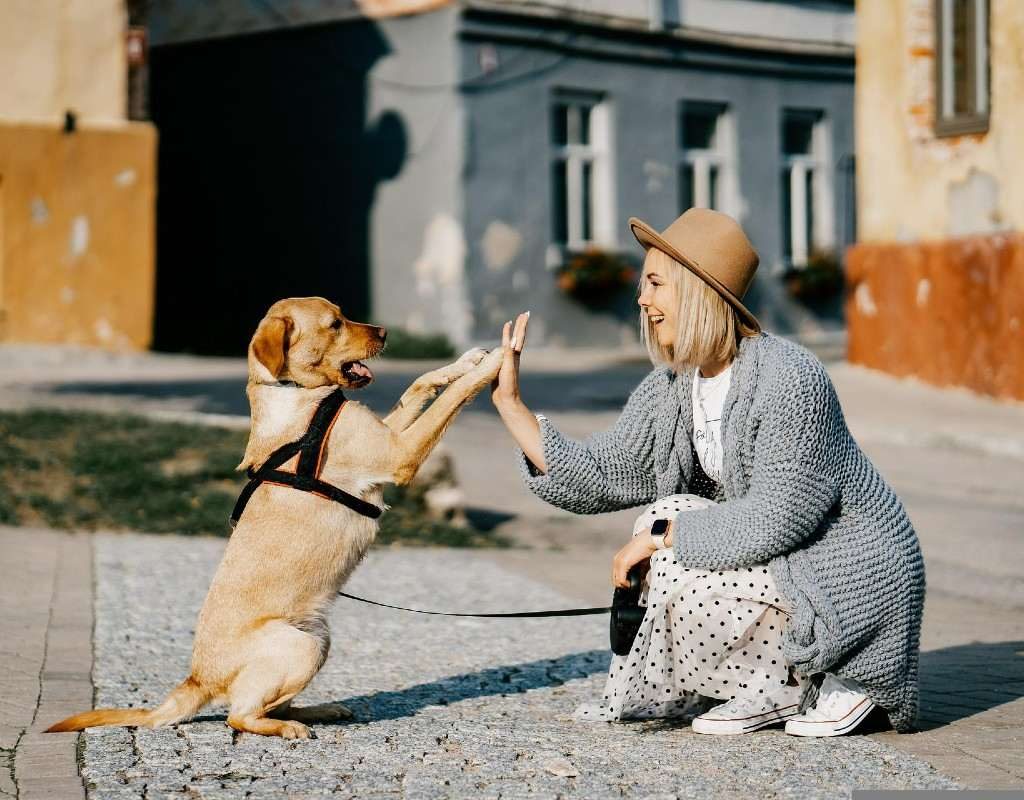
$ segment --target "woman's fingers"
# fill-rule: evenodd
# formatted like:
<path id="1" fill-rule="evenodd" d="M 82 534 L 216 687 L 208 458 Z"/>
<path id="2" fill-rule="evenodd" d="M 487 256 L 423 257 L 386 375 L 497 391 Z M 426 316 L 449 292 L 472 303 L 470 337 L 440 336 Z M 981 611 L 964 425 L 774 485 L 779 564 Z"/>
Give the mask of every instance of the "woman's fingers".
<path id="1" fill-rule="evenodd" d="M 515 322 L 514 332 L 512 338 L 512 347 L 517 353 L 521 353 L 525 344 L 526 333 L 530 315 L 529 310 L 519 315 Z"/>

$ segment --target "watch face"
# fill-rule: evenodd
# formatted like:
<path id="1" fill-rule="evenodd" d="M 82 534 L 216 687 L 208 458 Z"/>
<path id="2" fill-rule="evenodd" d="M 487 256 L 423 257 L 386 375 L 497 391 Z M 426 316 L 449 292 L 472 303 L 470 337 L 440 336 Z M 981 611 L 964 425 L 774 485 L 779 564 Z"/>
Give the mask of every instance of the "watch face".
<path id="1" fill-rule="evenodd" d="M 651 531 L 652 535 L 663 535 L 668 531 L 669 521 L 665 519 L 656 519 L 651 527 Z"/>

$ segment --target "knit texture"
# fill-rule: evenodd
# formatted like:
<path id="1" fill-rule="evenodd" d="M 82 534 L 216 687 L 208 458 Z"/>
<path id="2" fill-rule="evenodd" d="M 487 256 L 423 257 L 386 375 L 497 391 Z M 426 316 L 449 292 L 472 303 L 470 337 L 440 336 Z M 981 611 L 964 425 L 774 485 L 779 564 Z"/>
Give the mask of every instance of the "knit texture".
<path id="1" fill-rule="evenodd" d="M 925 586 L 924 567 L 918 540 L 901 502 L 851 436 L 830 378 L 819 359 L 798 344 L 764 333 L 741 341 L 721 419 L 724 454 L 720 505 L 679 515 L 674 524 L 674 549 L 682 567 L 727 570 L 767 563 L 775 582 L 795 609 L 783 635 L 783 652 L 788 662 L 805 675 L 826 671 L 859 681 L 899 731 L 912 728 L 918 712 L 918 655 Z M 670 494 L 696 491 L 692 443 L 692 370 L 676 375 L 670 368 L 656 368 L 636 387 L 614 427 L 579 442 L 563 435 L 544 418 L 540 422 L 546 473 L 540 475 L 521 453 L 520 468 L 527 487 L 545 501 L 577 513 L 599 513 L 643 505 Z"/>

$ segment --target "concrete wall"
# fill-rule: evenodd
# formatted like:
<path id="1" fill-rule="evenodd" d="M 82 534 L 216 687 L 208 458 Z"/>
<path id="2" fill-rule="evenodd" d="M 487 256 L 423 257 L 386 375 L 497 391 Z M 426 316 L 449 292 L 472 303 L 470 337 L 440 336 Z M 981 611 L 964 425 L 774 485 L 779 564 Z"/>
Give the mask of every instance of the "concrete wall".
<path id="1" fill-rule="evenodd" d="M 838 236 L 847 228 L 848 210 L 841 188 L 839 158 L 853 151 L 853 104 L 852 65 L 848 60 L 798 59 L 791 56 L 682 46 L 667 37 L 599 35 L 570 29 L 552 32 L 550 43 L 526 31 L 534 45 L 511 40 L 518 33 L 511 22 L 474 18 L 463 36 L 463 68 L 467 75 L 477 75 L 480 46 L 496 46 L 499 64 L 509 67 L 465 90 L 467 138 L 465 181 L 467 238 L 476 338 L 494 337 L 497 325 L 519 310 L 532 309 L 532 341 L 571 345 L 610 346 L 636 342 L 636 303 L 627 291 L 615 308 L 596 313 L 567 298 L 556 286 L 547 252 L 551 240 L 549 108 L 555 88 L 601 92 L 612 107 L 615 176 L 613 247 L 639 258 L 641 251 L 628 230 L 626 219 L 635 214 L 661 230 L 678 215 L 678 112 L 682 100 L 708 100 L 729 104 L 736 129 L 739 194 L 736 213 L 761 256 L 761 268 L 747 299 L 767 328 L 783 332 L 842 325 L 839 319 L 824 322 L 790 300 L 781 289 L 782 223 L 779 199 L 780 169 L 780 117 L 783 107 L 822 108 L 830 122 L 835 226 Z M 487 251 L 496 239 L 506 252 L 496 261 Z M 558 40 L 571 40 L 572 54 L 558 48 Z"/>
<path id="2" fill-rule="evenodd" d="M 998 397 L 1024 399 L 1024 236 L 1024 162 L 1021 158 L 1024 123 L 1024 5 L 1016 0 L 991 0 L 990 47 L 991 114 L 987 133 L 941 138 L 934 136 L 935 96 L 935 31 L 930 0 L 860 0 L 857 91 L 858 188 L 860 204 L 860 243 L 848 252 L 849 360 L 899 375 L 910 375 L 941 386 L 962 386 Z"/>
<path id="3" fill-rule="evenodd" d="M 405 133 L 405 152 L 400 171 L 378 185 L 370 219 L 371 310 L 374 321 L 406 328 L 414 332 L 445 332 L 454 343 L 465 344 L 470 336 L 470 310 L 465 278 L 467 244 L 463 223 L 462 189 L 464 113 L 458 87 L 460 79 L 456 38 L 457 11 L 451 8 L 428 14 L 378 22 L 388 52 L 368 72 L 367 117 L 371 126 L 385 114 L 398 115 Z"/>
<path id="4" fill-rule="evenodd" d="M 932 240 L 1008 229 L 1024 231 L 1024 133 L 1024 4 L 1017 0 L 990 0 L 991 104 L 990 127 L 988 133 L 942 138 L 935 137 L 934 24 L 931 0 L 859 0 L 856 105 L 859 123 L 857 133 L 860 240 L 866 242 Z"/>
<path id="5" fill-rule="evenodd" d="M 0 341 L 83 344 L 122 349 L 147 347 L 151 339 L 153 302 L 154 198 L 155 130 L 147 124 L 125 124 L 110 129 L 86 127 L 68 135 L 51 125 L 0 123 Z"/>
<path id="6" fill-rule="evenodd" d="M 124 0 L 3 0 L 0 9 L 0 117 L 28 120 L 48 120 L 52 122 L 62 118 L 66 109 L 73 109 L 83 121 L 121 120 L 125 117 L 126 95 L 126 70 L 124 36 L 125 20 Z"/>

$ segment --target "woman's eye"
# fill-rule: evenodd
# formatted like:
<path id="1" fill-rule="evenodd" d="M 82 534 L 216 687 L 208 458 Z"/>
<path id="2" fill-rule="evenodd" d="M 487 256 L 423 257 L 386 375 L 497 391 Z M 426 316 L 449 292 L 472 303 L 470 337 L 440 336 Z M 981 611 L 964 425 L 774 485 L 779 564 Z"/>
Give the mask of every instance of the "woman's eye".
<path id="1" fill-rule="evenodd" d="M 331 328 L 335 330 L 339 330 L 342 325 L 342 321 L 339 319 L 335 319 L 331 324 Z"/>

